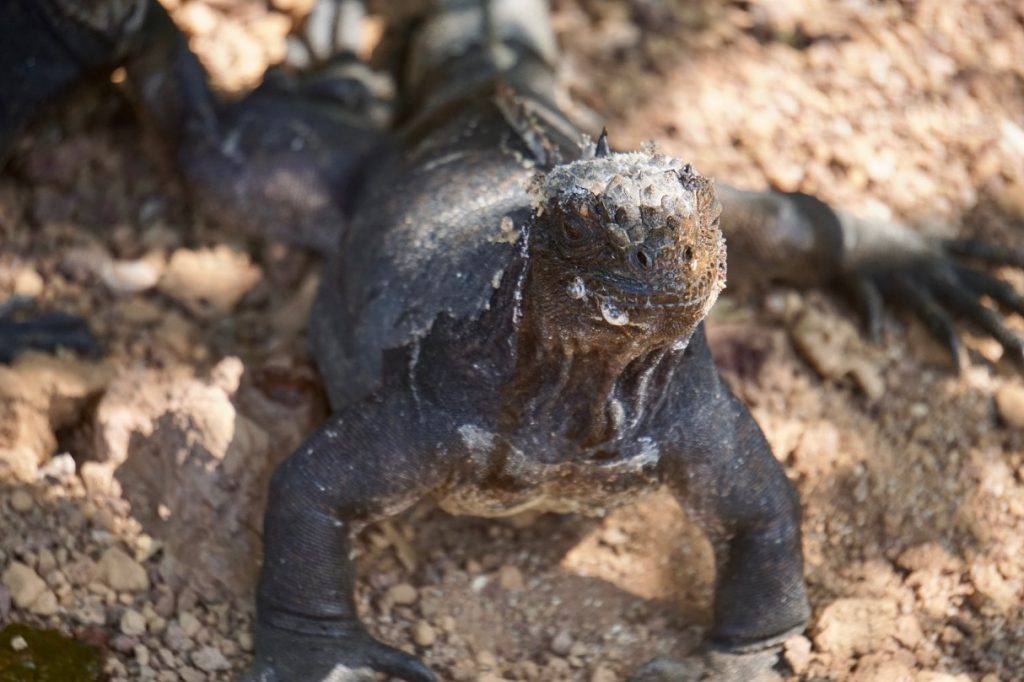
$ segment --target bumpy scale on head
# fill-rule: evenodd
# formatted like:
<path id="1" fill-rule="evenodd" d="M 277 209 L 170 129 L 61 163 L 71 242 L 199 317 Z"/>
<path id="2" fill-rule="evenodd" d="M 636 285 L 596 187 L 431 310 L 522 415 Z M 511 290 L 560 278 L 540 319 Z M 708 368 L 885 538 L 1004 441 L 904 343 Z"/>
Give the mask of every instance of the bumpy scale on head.
<path id="1" fill-rule="evenodd" d="M 718 222 L 720 208 L 712 181 L 696 173 L 690 165 L 664 155 L 643 152 L 611 153 L 599 148 L 601 152 L 555 168 L 538 181 L 533 189 L 539 220 L 538 244 L 545 254 L 558 260 L 565 274 L 561 289 L 568 298 L 592 307 L 608 325 L 622 327 L 634 322 L 650 329 L 664 328 L 688 335 L 708 311 L 725 284 L 726 250 Z"/>

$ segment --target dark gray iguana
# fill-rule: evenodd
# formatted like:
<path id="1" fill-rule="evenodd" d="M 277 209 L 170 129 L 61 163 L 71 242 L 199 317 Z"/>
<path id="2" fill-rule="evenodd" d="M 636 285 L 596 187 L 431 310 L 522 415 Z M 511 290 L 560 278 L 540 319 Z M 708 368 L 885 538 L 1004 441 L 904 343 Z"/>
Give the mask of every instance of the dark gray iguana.
<path id="1" fill-rule="evenodd" d="M 145 106 L 180 150 L 182 167 L 197 192 L 238 217 L 312 234 L 340 226 L 310 323 L 312 350 L 330 394 L 334 414 L 273 476 L 265 522 L 265 560 L 257 594 L 256 659 L 245 680 L 304 682 L 342 679 L 345 670 L 366 666 L 413 682 L 435 679 L 419 659 L 374 640 L 356 618 L 349 539 L 352 531 L 430 496 L 452 512 L 497 516 L 529 508 L 584 512 L 622 503 L 658 485 L 669 485 L 712 540 L 718 569 L 707 653 L 711 674 L 747 680 L 775 646 L 807 623 L 797 495 L 748 412 L 721 381 L 708 350 L 702 320 L 725 283 L 727 236 L 731 278 L 782 279 L 803 284 L 851 283 L 875 327 L 882 293 L 910 304 L 952 348 L 957 336 L 939 301 L 968 316 L 1019 355 L 1021 343 L 976 298 L 985 293 L 1019 313 L 1024 306 L 1009 286 L 949 259 L 957 253 L 997 260 L 998 254 L 975 242 L 935 245 L 902 228 L 861 221 L 803 194 L 745 193 L 717 186 L 677 159 L 650 152 L 613 153 L 604 134 L 592 143 L 554 106 L 554 42 L 542 0 L 492 2 L 483 13 L 476 2 L 446 2 L 418 28 L 408 45 L 401 97 L 404 115 L 386 146 L 379 146 L 378 91 L 367 68 L 343 51 L 298 76 L 279 75 L 236 106 L 219 107 L 209 95 L 196 60 L 154 1 L 17 0 L 0 8 L 0 17 L 32 38 L 13 44 L 32 56 L 34 67 L 4 47 L 0 130 L 9 139 L 39 103 L 87 71 L 123 60 Z M 320 2 L 310 36 L 333 24 L 332 2 Z M 355 161 L 372 148 L 371 162 Z"/>

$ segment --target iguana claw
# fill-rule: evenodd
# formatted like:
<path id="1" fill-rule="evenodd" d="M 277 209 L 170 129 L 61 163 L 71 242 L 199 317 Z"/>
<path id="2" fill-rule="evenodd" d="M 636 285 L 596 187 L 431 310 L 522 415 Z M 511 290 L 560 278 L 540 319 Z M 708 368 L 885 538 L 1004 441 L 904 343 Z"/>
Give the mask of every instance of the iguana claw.
<path id="1" fill-rule="evenodd" d="M 375 679 L 374 671 L 408 682 L 437 682 L 437 678 L 419 658 L 378 641 L 361 629 L 355 634 L 336 637 L 327 637 L 301 633 L 295 633 L 257 625 L 257 655 L 251 667 L 239 678 L 238 682 L 363 682 Z"/>

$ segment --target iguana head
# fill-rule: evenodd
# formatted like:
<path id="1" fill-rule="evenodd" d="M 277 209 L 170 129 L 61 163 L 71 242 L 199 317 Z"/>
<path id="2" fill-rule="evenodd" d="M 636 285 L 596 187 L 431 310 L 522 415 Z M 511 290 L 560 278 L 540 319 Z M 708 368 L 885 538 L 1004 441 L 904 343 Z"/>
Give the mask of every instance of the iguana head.
<path id="1" fill-rule="evenodd" d="M 592 155 L 556 167 L 539 179 L 534 188 L 537 218 L 531 241 L 532 268 L 540 280 L 531 293 L 542 298 L 541 314 L 556 316 L 563 325 L 580 326 L 594 338 L 640 333 L 653 340 L 685 343 L 725 286 L 726 249 L 719 225 L 720 207 L 712 181 L 696 173 L 690 165 L 664 155 L 644 152 L 610 153 L 603 135 Z"/>

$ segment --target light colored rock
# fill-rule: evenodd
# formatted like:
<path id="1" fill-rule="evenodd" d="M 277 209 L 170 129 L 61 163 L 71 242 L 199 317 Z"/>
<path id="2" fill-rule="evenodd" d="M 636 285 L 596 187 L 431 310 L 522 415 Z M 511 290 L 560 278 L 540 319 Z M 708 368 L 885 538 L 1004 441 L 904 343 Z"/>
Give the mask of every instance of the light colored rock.
<path id="1" fill-rule="evenodd" d="M 13 492 L 10 499 L 11 507 L 17 512 L 23 514 L 32 510 L 34 506 L 34 501 L 30 493 L 23 489 L 19 488 Z"/>
<path id="2" fill-rule="evenodd" d="M 206 672 L 214 672 L 226 670 L 230 668 L 230 664 L 224 655 L 218 648 L 211 646 L 207 646 L 196 650 L 190 656 L 191 662 L 198 668 Z"/>
<path id="3" fill-rule="evenodd" d="M 880 650 L 896 631 L 896 621 L 899 611 L 897 604 L 890 599 L 848 598 L 834 601 L 826 607 L 818 621 L 814 641 L 818 649 L 841 656 L 861 655 Z"/>
<path id="4" fill-rule="evenodd" d="M 620 679 L 616 673 L 610 668 L 602 664 L 600 664 L 594 668 L 591 674 L 590 682 L 616 682 Z"/>
<path id="5" fill-rule="evenodd" d="M 178 623 L 183 633 L 188 637 L 193 638 L 201 630 L 202 624 L 196 616 L 189 612 L 182 612 L 178 617 Z"/>
<path id="6" fill-rule="evenodd" d="M 57 448 L 56 430 L 72 424 L 80 418 L 82 408 L 87 400 L 105 387 L 111 373 L 109 366 L 62 357 L 26 352 L 11 366 L 0 366 L 0 424 L 14 425 L 15 428 L 0 429 L 0 475 L 10 475 L 22 481 L 35 481 L 39 475 L 39 468 L 44 465 Z"/>
<path id="7" fill-rule="evenodd" d="M 40 476 L 63 482 L 68 480 L 75 475 L 76 468 L 76 464 L 72 456 L 68 453 L 61 453 L 52 457 L 44 466 L 40 468 Z"/>
<path id="8" fill-rule="evenodd" d="M 96 566 L 96 577 L 116 592 L 137 592 L 149 589 L 150 583 L 148 575 L 144 567 L 118 547 L 110 547 L 104 552 Z"/>
<path id="9" fill-rule="evenodd" d="M 317 397 L 311 390 L 308 401 L 286 406 L 251 392 L 246 400 L 246 414 L 241 413 L 233 398 L 244 370 L 243 362 L 229 356 L 216 364 L 207 376 L 199 377 L 186 368 L 128 370 L 112 382 L 96 410 L 96 452 L 104 468 L 82 473 L 90 488 L 118 492 L 132 505 L 135 517 L 144 527 L 159 526 L 163 566 L 185 579 L 205 596 L 221 593 L 247 594 L 257 577 L 261 542 L 258 532 L 266 490 L 273 465 L 300 443 L 312 426 Z M 139 546 L 136 559 L 146 556 Z"/>
<path id="10" fill-rule="evenodd" d="M 84 586 L 90 583 L 95 579 L 96 571 L 96 564 L 86 556 L 62 567 L 65 576 L 72 585 L 78 587 Z"/>
<path id="11" fill-rule="evenodd" d="M 1000 387 L 996 393 L 995 399 L 998 412 L 1003 421 L 1014 428 L 1024 429 L 1024 386 L 1013 383 L 1008 383 Z"/>
<path id="12" fill-rule="evenodd" d="M 788 639 L 784 645 L 784 657 L 786 661 L 798 676 L 803 674 L 807 669 L 810 662 L 812 645 L 810 641 L 802 635 L 798 635 Z"/>
<path id="13" fill-rule="evenodd" d="M 631 679 L 631 682 L 698 682 L 704 678 L 704 667 L 699 661 L 692 659 L 683 659 L 679 660 L 666 657 L 659 657 L 644 664 Z M 722 679 L 739 680 L 745 678 L 737 677 L 722 678 Z M 706 679 L 720 679 L 710 676 Z"/>
<path id="14" fill-rule="evenodd" d="M 45 576 L 56 568 L 56 558 L 53 553 L 53 552 L 46 548 L 43 548 L 39 553 L 36 567 L 37 573 Z"/>
<path id="15" fill-rule="evenodd" d="M 20 609 L 27 609 L 48 590 L 46 584 L 31 567 L 19 562 L 13 562 L 2 575 L 2 582 L 10 592 L 11 598 L 15 606 Z"/>
<path id="16" fill-rule="evenodd" d="M 112 260 L 105 263 L 98 273 L 102 281 L 113 293 L 121 295 L 139 293 L 152 288 L 158 283 L 163 273 L 164 265 L 163 261 L 159 256 L 130 261 L 116 261 Z"/>
<path id="17" fill-rule="evenodd" d="M 208 680 L 207 675 L 193 667 L 189 666 L 179 667 L 177 672 L 183 682 L 207 682 Z"/>
<path id="18" fill-rule="evenodd" d="M 102 605 L 96 604 L 88 604 L 81 607 L 76 614 L 76 618 L 82 623 L 88 625 L 98 625 L 102 626 L 106 624 L 107 617 L 106 610 Z"/>
<path id="19" fill-rule="evenodd" d="M 916 545 L 905 550 L 898 556 L 896 562 L 902 568 L 908 571 L 925 571 L 956 572 L 962 570 L 962 561 L 938 543 L 931 542 Z"/>
<path id="20" fill-rule="evenodd" d="M 139 612 L 133 609 L 130 609 L 124 612 L 120 621 L 120 629 L 123 634 L 130 636 L 139 636 L 145 633 L 147 625 L 145 617 Z"/>
<path id="21" fill-rule="evenodd" d="M 195 313 L 208 316 L 219 315 L 231 312 L 240 299 L 262 278 L 262 270 L 252 263 L 248 254 L 221 245 L 214 248 L 197 250 L 179 249 L 173 253 L 159 285 L 160 290 Z"/>
<path id="22" fill-rule="evenodd" d="M 78 472 L 86 489 L 90 495 L 101 495 L 116 494 L 113 473 L 114 467 L 112 463 L 106 462 L 96 462 L 90 461 L 84 463 Z"/>
<path id="23" fill-rule="evenodd" d="M 59 603 L 54 591 L 47 589 L 29 606 L 28 610 L 36 615 L 49 616 L 58 613 L 59 609 Z"/>
<path id="24" fill-rule="evenodd" d="M 847 320 L 813 310 L 808 308 L 798 319 L 792 329 L 791 334 L 795 348 L 822 378 L 834 380 L 849 375 L 869 399 L 876 400 L 885 393 L 885 383 L 880 370 L 865 354 L 862 342 L 855 328 Z"/>
<path id="25" fill-rule="evenodd" d="M 505 589 L 512 590 L 521 590 L 524 586 L 524 579 L 522 573 L 519 568 L 513 565 L 503 565 L 498 572 L 498 581 L 500 586 Z"/>
<path id="26" fill-rule="evenodd" d="M 187 34 L 195 36 L 203 36 L 213 33 L 219 22 L 218 15 L 213 9 L 203 2 L 188 2 L 183 5 L 179 11 L 175 14 L 175 18 Z"/>
<path id="27" fill-rule="evenodd" d="M 413 640 L 418 646 L 425 647 L 429 647 L 433 645 L 436 639 L 436 635 L 432 626 L 426 620 L 419 620 L 414 625 L 412 629 L 412 636 Z"/>
<path id="28" fill-rule="evenodd" d="M 21 651 L 25 650 L 28 646 L 27 642 L 23 637 L 19 635 L 12 638 L 10 642 L 11 648 L 15 651 Z"/>
<path id="29" fill-rule="evenodd" d="M 552 652 L 560 656 L 565 656 L 569 654 L 573 644 L 573 639 L 570 633 L 566 630 L 561 630 L 553 639 L 550 646 Z"/>
<path id="30" fill-rule="evenodd" d="M 418 600 L 419 596 L 418 592 L 415 587 L 407 583 L 401 583 L 391 587 L 387 593 L 388 598 L 393 604 L 402 605 L 409 605 L 413 604 Z"/>
<path id="31" fill-rule="evenodd" d="M 918 679 L 913 668 L 903 662 L 891 660 L 878 661 L 869 657 L 861 660 L 855 672 L 850 678 L 850 682 L 917 682 Z"/>
<path id="32" fill-rule="evenodd" d="M 40 295 L 44 289 L 44 281 L 41 275 L 34 269 L 30 267 L 23 267 L 17 271 L 14 277 L 14 293 L 21 296 L 25 296 L 34 298 Z"/>
<path id="33" fill-rule="evenodd" d="M 1000 613 L 1008 613 L 1018 605 L 1017 591 L 1011 583 L 1004 578 L 996 566 L 989 562 L 980 561 L 972 564 L 969 571 L 971 581 L 975 588 L 976 592 L 971 601 L 980 609 Z"/>
<path id="34" fill-rule="evenodd" d="M 281 11 L 299 15 L 304 15 L 309 13 L 315 4 L 315 0 L 271 0 L 274 7 Z"/>

